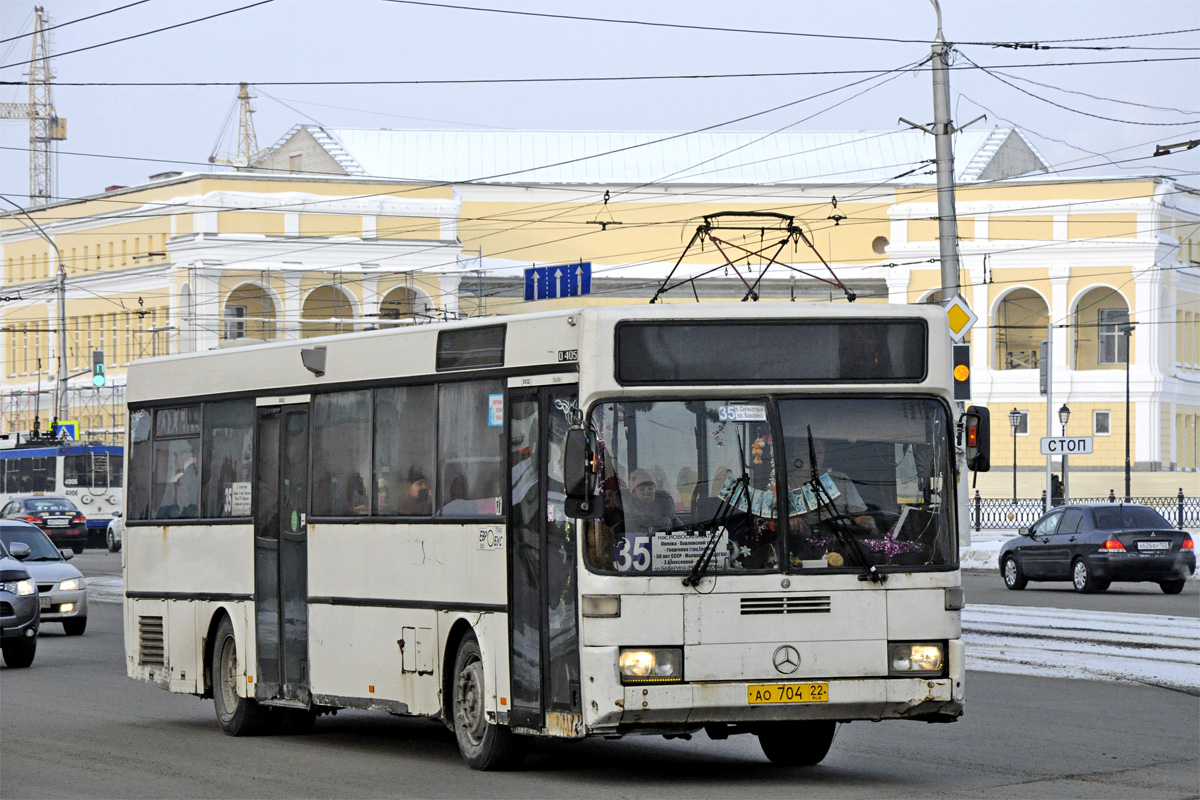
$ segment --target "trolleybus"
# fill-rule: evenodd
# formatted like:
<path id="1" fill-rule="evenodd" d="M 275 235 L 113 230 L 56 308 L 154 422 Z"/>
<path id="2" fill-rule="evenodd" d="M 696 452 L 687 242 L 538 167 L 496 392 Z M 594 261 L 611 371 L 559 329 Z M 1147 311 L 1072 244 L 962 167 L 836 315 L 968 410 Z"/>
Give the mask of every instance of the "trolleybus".
<path id="1" fill-rule="evenodd" d="M 228 734 L 310 725 L 319 713 L 354 708 L 435 718 L 453 728 L 464 760 L 479 770 L 511 765 L 534 737 L 756 735 L 770 761 L 798 766 L 822 761 L 840 723 L 862 720 L 955 721 L 965 702 L 958 539 L 966 518 L 964 462 L 986 462 L 986 414 L 962 413 L 952 398 L 951 349 L 943 311 L 935 307 L 787 303 L 624 306 L 548 312 L 284 342 L 134 362 L 128 377 L 128 509 L 124 548 L 127 674 L 171 691 L 213 698 L 218 724 Z"/>
<path id="2" fill-rule="evenodd" d="M 87 519 L 88 543 L 94 546 L 103 546 L 108 526 L 115 514 L 121 514 L 124 505 L 123 470 L 123 449 L 118 446 L 88 443 L 42 437 L 18 442 L 14 436 L 10 447 L 8 440 L 0 444 L 0 507 L 18 495 L 31 493 L 63 496 L 75 503 Z"/>

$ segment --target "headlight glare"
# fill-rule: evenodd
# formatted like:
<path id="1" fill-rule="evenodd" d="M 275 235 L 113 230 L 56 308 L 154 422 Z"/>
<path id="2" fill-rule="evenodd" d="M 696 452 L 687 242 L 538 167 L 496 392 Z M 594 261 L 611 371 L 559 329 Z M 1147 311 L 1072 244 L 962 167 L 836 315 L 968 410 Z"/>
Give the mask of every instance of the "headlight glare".
<path id="1" fill-rule="evenodd" d="M 889 647 L 889 670 L 891 675 L 934 674 L 943 674 L 945 669 L 945 646 L 940 643 L 921 642 L 917 643 L 892 643 Z"/>
<path id="2" fill-rule="evenodd" d="M 683 671 L 683 656 L 681 648 L 622 648 L 619 657 L 619 668 L 622 684 L 650 683 L 673 683 L 682 681 Z"/>
<path id="3" fill-rule="evenodd" d="M 86 584 L 82 578 L 72 578 L 62 581 L 59 586 L 59 589 L 63 591 L 73 591 L 83 588 Z"/>
<path id="4" fill-rule="evenodd" d="M 19 596 L 29 596 L 36 593 L 36 587 L 34 583 L 31 579 L 23 579 L 25 580 L 6 582 L 3 585 L 4 590 Z"/>

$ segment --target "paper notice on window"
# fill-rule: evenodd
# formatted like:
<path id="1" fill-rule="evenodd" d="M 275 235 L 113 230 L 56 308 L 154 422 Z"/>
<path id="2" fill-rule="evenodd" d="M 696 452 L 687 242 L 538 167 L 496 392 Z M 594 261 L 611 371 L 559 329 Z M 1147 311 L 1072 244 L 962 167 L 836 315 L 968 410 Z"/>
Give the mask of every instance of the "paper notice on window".
<path id="1" fill-rule="evenodd" d="M 228 491 L 228 512 L 230 516 L 237 517 L 251 516 L 252 482 L 233 482 Z"/>
<path id="2" fill-rule="evenodd" d="M 689 571 L 701 555 L 710 540 L 710 535 L 699 535 L 684 533 L 657 532 L 653 534 L 652 555 L 652 568 L 656 571 L 683 572 Z M 722 529 L 718 539 L 710 567 L 718 569 L 726 568 L 728 560 L 728 532 Z"/>

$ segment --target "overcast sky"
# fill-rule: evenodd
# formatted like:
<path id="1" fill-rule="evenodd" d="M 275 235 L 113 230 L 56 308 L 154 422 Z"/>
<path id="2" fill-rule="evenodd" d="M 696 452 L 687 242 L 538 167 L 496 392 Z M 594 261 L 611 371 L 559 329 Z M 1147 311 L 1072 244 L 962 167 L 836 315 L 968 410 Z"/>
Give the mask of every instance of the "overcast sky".
<path id="1" fill-rule="evenodd" d="M 269 147 L 294 124 L 318 122 L 328 127 L 550 130 L 692 131 L 759 113 L 729 127 L 738 130 L 898 130 L 900 116 L 923 123 L 933 119 L 930 70 L 876 77 L 851 70 L 894 70 L 924 60 L 937 25 L 929 0 L 864 0 L 767 2 L 462 0 L 458 7 L 379 0 L 267 0 L 186 0 L 42 0 L 55 26 L 129 4 L 133 6 L 52 30 L 53 71 L 57 82 L 249 82 L 255 85 L 258 146 Z M 1114 161 L 1103 174 L 1167 173 L 1200 187 L 1200 150 L 1149 160 L 1156 143 L 1176 143 L 1200 136 L 1200 1 L 1170 0 L 942 0 L 943 31 L 962 53 L 955 66 L 996 68 L 1008 77 L 970 68 L 951 72 L 951 99 L 958 124 L 987 113 L 980 126 L 1020 125 L 1050 163 L 1068 170 Z M 132 185 L 164 170 L 207 171 L 209 154 L 235 150 L 236 114 L 219 141 L 237 86 L 57 86 L 52 88 L 56 111 L 68 121 L 68 140 L 58 145 L 55 186 L 58 198 L 85 196 L 115 184 Z M 33 1 L 0 0 L 0 82 L 0 102 L 25 102 Z M 28 203 L 28 123 L 0 119 L 0 193 L 23 205 Z M 840 74 L 596 82 L 323 86 L 301 85 L 313 81 L 416 81 L 737 74 L 767 72 Z M 654 25 L 492 13 L 484 8 L 650 23 Z M 993 43 L 1050 43 L 1053 49 L 1010 49 Z M 1070 45 L 1116 49 L 1063 49 L 1067 39 L 1087 39 Z M 114 42 L 175 24 L 181 27 Z M 702 26 L 719 30 L 684 29 L 668 25 Z"/>

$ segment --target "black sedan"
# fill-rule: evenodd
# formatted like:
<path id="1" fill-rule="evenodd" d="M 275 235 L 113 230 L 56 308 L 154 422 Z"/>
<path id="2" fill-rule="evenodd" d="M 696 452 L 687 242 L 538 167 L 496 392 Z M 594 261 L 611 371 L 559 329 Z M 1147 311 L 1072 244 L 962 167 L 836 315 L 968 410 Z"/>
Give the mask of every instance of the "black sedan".
<path id="1" fill-rule="evenodd" d="M 65 496 L 35 495 L 15 495 L 0 511 L 0 517 L 25 521 L 38 527 L 49 537 L 56 547 L 69 547 L 77 554 L 81 554 L 88 540 L 87 524 L 85 515 Z"/>
<path id="2" fill-rule="evenodd" d="M 1175 529 L 1155 510 L 1147 506 L 1128 504 L 1080 504 L 1055 508 L 1028 528 L 1022 528 L 1020 537 L 1008 541 L 1002 546 L 999 556 L 999 569 L 1008 589 L 1021 590 L 1031 581 L 1071 581 L 1076 591 L 1086 593 L 1106 590 L 1113 581 L 1150 581 L 1158 583 L 1165 594 L 1178 594 L 1195 569 L 1194 541 L 1188 533 Z"/>

